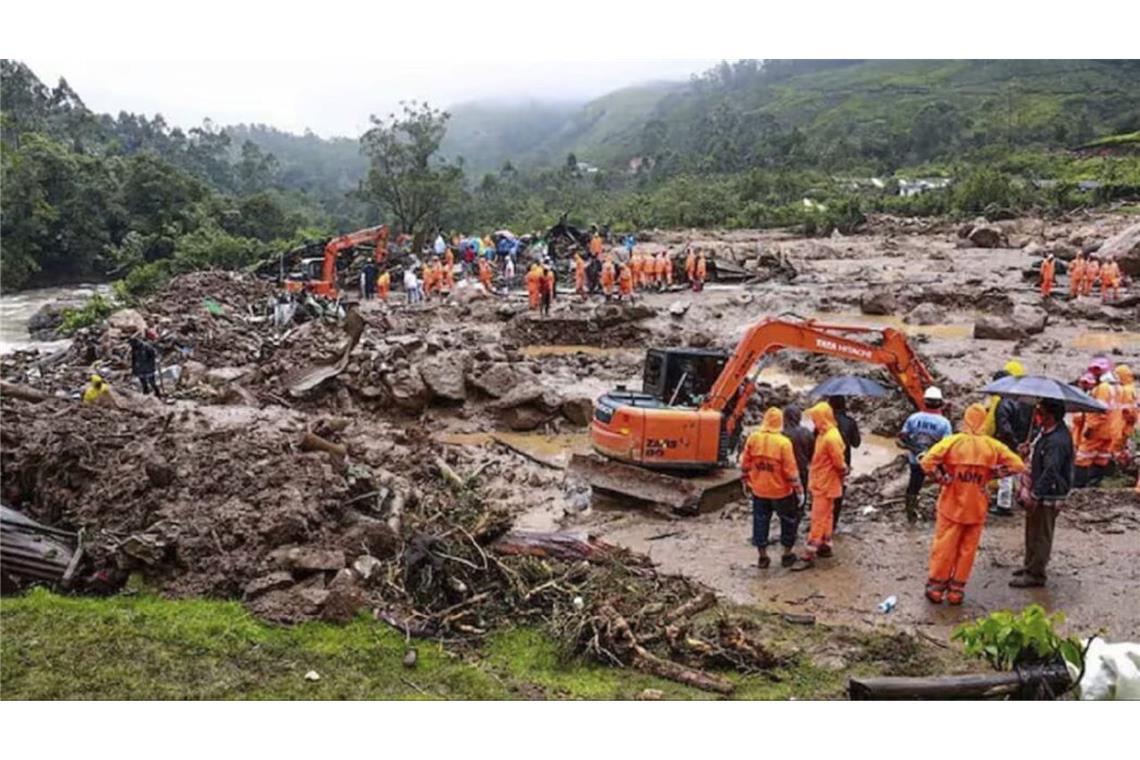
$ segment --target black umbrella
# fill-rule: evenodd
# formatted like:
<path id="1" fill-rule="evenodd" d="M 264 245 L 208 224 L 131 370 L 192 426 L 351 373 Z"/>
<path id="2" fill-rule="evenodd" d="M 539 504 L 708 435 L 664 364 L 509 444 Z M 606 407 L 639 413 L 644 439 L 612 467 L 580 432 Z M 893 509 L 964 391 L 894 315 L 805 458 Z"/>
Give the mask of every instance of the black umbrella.
<path id="1" fill-rule="evenodd" d="M 887 394 L 886 389 L 878 383 L 867 378 L 855 376 L 840 376 L 827 379 L 816 386 L 810 392 L 810 396 L 815 397 L 844 396 L 859 396 L 882 397 Z"/>
<path id="2" fill-rule="evenodd" d="M 1104 412 L 1108 410 L 1104 404 L 1071 385 L 1051 378 L 1039 376 L 1026 376 L 1020 377 L 1006 376 L 990 383 L 982 388 L 982 392 L 1021 399 L 1050 399 L 1063 402 L 1067 411 L 1092 412 Z"/>

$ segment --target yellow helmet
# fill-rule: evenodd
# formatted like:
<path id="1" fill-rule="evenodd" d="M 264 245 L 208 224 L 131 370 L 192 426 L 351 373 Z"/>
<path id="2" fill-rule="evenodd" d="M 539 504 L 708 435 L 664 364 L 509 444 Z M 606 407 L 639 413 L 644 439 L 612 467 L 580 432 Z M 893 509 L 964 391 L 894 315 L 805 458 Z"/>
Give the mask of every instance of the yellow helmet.
<path id="1" fill-rule="evenodd" d="M 101 385 L 105 382 L 101 376 L 97 374 L 92 374 L 90 377 L 90 382 L 95 385 Z"/>
<path id="2" fill-rule="evenodd" d="M 1005 372 L 1014 377 L 1021 377 L 1025 375 L 1025 370 L 1021 363 L 1014 359 L 1012 359 L 1007 362 L 1003 368 Z"/>

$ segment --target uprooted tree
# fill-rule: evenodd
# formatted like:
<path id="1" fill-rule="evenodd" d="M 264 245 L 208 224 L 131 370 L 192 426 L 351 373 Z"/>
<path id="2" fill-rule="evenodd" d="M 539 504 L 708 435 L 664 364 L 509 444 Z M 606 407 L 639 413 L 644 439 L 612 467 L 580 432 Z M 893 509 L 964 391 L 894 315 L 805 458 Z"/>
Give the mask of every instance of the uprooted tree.
<path id="1" fill-rule="evenodd" d="M 370 168 L 366 179 L 362 181 L 362 194 L 392 216 L 400 230 L 415 237 L 417 251 L 424 235 L 438 225 L 446 204 L 462 191 L 463 173 L 461 164 L 449 162 L 437 154 L 450 114 L 433 108 L 428 103 L 401 102 L 402 115 L 390 114 L 385 118 L 371 117 L 373 126 L 361 138 L 361 150 L 369 158 Z"/>

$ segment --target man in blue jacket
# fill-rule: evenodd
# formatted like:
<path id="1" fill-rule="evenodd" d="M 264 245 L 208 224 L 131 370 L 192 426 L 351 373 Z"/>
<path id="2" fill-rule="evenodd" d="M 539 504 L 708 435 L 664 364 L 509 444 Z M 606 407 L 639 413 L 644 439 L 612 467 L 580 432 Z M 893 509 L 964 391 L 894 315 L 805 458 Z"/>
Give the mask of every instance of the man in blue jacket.
<path id="1" fill-rule="evenodd" d="M 899 436 L 900 445 L 907 450 L 910 473 L 905 499 L 907 521 L 914 523 L 918 517 L 918 497 L 925 480 L 925 474 L 918 462 L 929 448 L 942 439 L 954 433 L 951 424 L 942 414 L 943 397 L 939 388 L 932 386 L 924 392 L 924 403 L 929 411 L 916 412 L 908 417 Z"/>

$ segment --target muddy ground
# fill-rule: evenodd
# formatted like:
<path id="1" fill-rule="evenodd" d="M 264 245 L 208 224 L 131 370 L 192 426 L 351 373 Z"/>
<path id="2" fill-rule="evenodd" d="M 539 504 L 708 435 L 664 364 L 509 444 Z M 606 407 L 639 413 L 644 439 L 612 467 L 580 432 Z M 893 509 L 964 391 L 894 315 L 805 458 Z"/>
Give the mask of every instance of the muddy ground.
<path id="1" fill-rule="evenodd" d="M 639 388 L 643 351 L 650 345 L 733 346 L 748 325 L 765 316 L 788 314 L 840 323 L 897 327 L 910 335 L 957 410 L 982 397 L 975 391 L 1009 358 L 1018 357 L 1030 372 L 1075 378 L 1095 351 L 1140 365 L 1140 308 L 1102 305 L 1096 298 L 1070 302 L 1061 292 L 1045 303 L 1025 273 L 1046 249 L 1063 256 L 1126 228 L 1133 217 L 1101 213 L 1058 222 L 1027 219 L 1004 223 L 998 248 L 966 247 L 955 226 L 879 218 L 862 235 L 809 240 L 778 231 L 681 231 L 644 233 L 642 246 L 679 252 L 686 241 L 736 262 L 752 275 L 747 281 L 642 295 L 633 307 L 560 294 L 549 319 L 528 313 L 521 292 L 484 296 L 466 288 L 451 299 L 409 308 L 402 301 L 362 303 L 363 333 L 336 376 L 300 393 L 295 386 L 314 367 L 334 364 L 350 344 L 339 321 L 315 319 L 276 330 L 264 309 L 269 286 L 228 272 L 187 275 L 137 311 L 82 333 L 64 356 L 10 354 L 1 361 L 4 380 L 72 397 L 95 370 L 116 388 L 116 408 L 84 408 L 73 402 L 35 404 L 4 396 L 3 500 L 48 522 L 86 529 L 97 566 L 145 574 L 169 594 L 240 597 L 267 619 L 336 618 L 365 605 L 406 615 L 417 609 L 452 634 L 483 630 L 483 617 L 457 617 L 485 576 L 421 573 L 413 580 L 393 557 L 406 555 L 411 536 L 399 513 L 423 532 L 458 514 L 443 535 L 463 541 L 461 561 L 486 568 L 482 538 L 462 539 L 501 517 L 518 528 L 587 530 L 606 542 L 648 555 L 663 576 L 683 575 L 735 602 L 815 615 L 819 621 L 858 625 L 906 624 L 941 639 L 953 624 L 986 611 L 1036 601 L 1066 612 L 1075 631 L 1107 628 L 1111 638 L 1140 638 L 1140 605 L 1135 594 L 1139 504 L 1127 489 L 1084 493 L 1059 522 L 1050 587 L 1018 592 L 1005 585 L 1020 556 L 1021 515 L 989 523 L 964 607 L 931 609 L 921 598 L 931 525 L 908 526 L 900 518 L 905 466 L 890 438 L 908 410 L 901 393 L 853 409 L 869 438 L 855 456 L 855 480 L 833 558 L 807 573 L 755 569 L 744 500 L 709 514 L 683 520 L 633 503 L 592 497 L 563 471 L 570 452 L 589 449 L 586 427 L 593 398 L 620 383 Z M 767 404 L 804 399 L 807 388 L 832 373 L 883 373 L 834 360 L 787 354 L 765 370 L 753 416 Z M 124 340 L 141 322 L 160 330 L 164 364 L 182 367 L 166 405 L 131 391 Z M 305 432 L 344 449 L 334 456 L 305 444 Z M 885 619 L 874 607 L 890 593 L 899 596 L 898 609 Z M 202 303 L 208 296 L 222 305 L 223 314 L 211 314 Z M 468 485 L 450 486 L 440 461 Z M 588 614 L 613 600 L 586 600 Z M 983 332 L 1007 339 L 975 339 L 978 322 Z M 548 617 L 560 608 L 556 599 L 542 608 Z M 536 589 L 551 570 L 528 579 Z M 425 558 L 449 553 L 424 546 Z M 436 593 L 425 603 L 415 588 Z"/>

